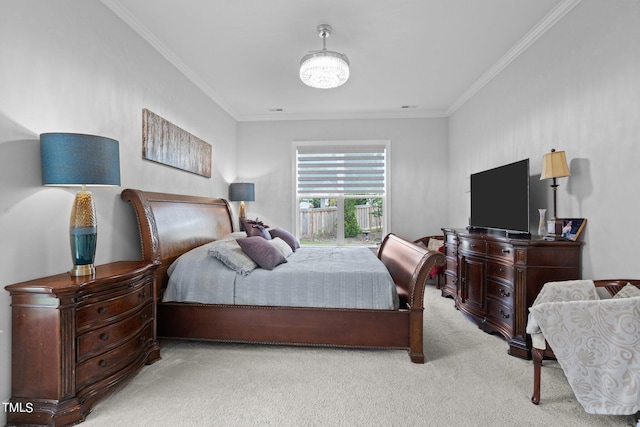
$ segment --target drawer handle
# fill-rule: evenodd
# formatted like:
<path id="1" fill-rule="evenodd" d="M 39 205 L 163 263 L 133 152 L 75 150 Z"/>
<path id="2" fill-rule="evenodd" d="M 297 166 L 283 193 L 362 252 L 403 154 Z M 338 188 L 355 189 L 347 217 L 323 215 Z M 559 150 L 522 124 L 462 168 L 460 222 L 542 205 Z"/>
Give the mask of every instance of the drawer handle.
<path id="1" fill-rule="evenodd" d="M 510 292 L 506 292 L 502 289 L 500 289 L 499 292 L 502 297 L 508 297 L 510 296 Z"/>
<path id="2" fill-rule="evenodd" d="M 104 314 L 108 311 L 107 310 L 105 307 L 101 307 L 98 309 L 98 313 L 100 314 Z"/>
<path id="3" fill-rule="evenodd" d="M 146 296 L 146 292 L 142 291 L 144 292 L 142 292 L 139 294 L 139 298 L 145 298 Z"/>
<path id="4" fill-rule="evenodd" d="M 501 252 L 505 254 L 506 254 L 510 253 L 510 249 L 502 249 Z"/>
<path id="5" fill-rule="evenodd" d="M 503 272 L 506 270 L 502 267 L 500 267 L 499 270 L 499 272 Z"/>
<path id="6" fill-rule="evenodd" d="M 104 368 L 105 367 L 106 367 L 108 363 L 106 362 L 108 361 L 102 360 L 99 361 L 99 366 Z"/>
<path id="7" fill-rule="evenodd" d="M 139 340 L 141 341 L 139 342 L 144 342 L 146 340 L 146 336 L 142 335 L 144 336 L 140 336 Z"/>
<path id="8" fill-rule="evenodd" d="M 142 314 L 140 317 L 143 321 L 147 319 L 147 315 L 146 314 Z"/>
<path id="9" fill-rule="evenodd" d="M 499 311 L 503 319 L 507 319 L 511 316 L 510 315 L 506 313 L 505 313 L 502 309 Z"/>
<path id="10" fill-rule="evenodd" d="M 100 335 L 100 339 L 104 341 L 107 341 L 109 339 L 109 335 L 108 333 L 104 333 Z"/>

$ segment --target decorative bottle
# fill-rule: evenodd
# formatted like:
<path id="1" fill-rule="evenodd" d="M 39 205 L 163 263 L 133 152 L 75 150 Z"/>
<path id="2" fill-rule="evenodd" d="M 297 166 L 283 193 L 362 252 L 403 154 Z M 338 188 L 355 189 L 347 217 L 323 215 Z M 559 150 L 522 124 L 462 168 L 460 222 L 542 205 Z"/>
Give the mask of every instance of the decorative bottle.
<path id="1" fill-rule="evenodd" d="M 546 222 L 545 219 L 546 209 L 538 209 L 540 217 L 539 220 L 538 232 L 539 236 L 544 238 L 546 236 L 547 232 Z"/>

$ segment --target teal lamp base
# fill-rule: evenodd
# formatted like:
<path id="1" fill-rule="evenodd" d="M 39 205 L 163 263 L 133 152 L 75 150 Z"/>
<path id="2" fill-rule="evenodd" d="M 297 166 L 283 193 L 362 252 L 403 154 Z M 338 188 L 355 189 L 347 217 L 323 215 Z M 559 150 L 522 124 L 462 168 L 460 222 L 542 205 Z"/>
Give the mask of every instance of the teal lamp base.
<path id="1" fill-rule="evenodd" d="M 97 240 L 97 229 L 95 209 L 92 197 L 91 192 L 87 191 L 79 191 L 76 195 L 71 215 L 70 228 L 70 237 L 71 253 L 74 265 L 70 272 L 71 276 L 86 276 L 95 275 L 95 268 L 94 264 Z"/>

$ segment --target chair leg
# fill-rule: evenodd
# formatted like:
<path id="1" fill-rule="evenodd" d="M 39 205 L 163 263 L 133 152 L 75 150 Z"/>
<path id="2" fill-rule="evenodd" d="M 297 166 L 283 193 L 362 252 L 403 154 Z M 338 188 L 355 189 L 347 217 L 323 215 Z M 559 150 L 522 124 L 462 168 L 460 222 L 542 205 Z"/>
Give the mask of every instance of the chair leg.
<path id="1" fill-rule="evenodd" d="M 542 362 L 544 354 L 544 350 L 533 347 L 532 350 L 533 367 L 534 375 L 534 387 L 533 394 L 531 400 L 535 405 L 539 404 L 540 400 L 540 394 L 541 372 Z"/>

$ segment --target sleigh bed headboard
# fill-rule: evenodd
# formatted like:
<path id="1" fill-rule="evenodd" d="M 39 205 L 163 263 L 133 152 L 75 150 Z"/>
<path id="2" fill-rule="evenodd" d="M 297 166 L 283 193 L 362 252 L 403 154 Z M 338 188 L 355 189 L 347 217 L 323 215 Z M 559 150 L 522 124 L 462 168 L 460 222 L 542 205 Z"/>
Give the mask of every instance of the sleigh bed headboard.
<path id="1" fill-rule="evenodd" d="M 150 192 L 133 189 L 124 189 L 121 194 L 122 199 L 131 203 L 134 209 L 138 223 L 143 260 L 152 261 L 159 265 L 157 274 L 159 290 L 165 288 L 167 280 L 166 270 L 177 257 L 194 248 L 223 237 L 233 231 L 233 223 L 229 203 L 223 199 Z"/>

